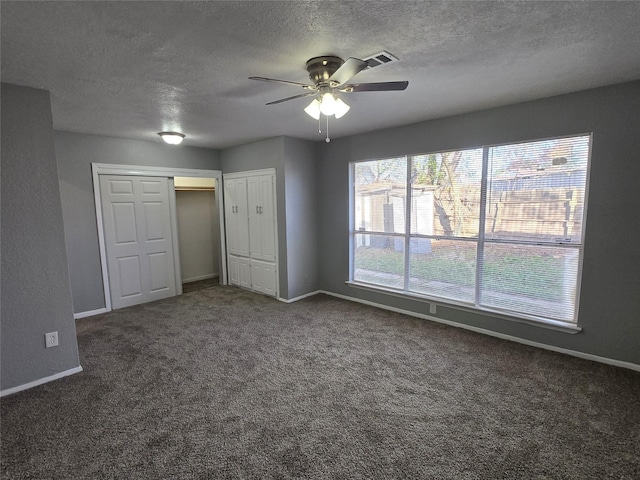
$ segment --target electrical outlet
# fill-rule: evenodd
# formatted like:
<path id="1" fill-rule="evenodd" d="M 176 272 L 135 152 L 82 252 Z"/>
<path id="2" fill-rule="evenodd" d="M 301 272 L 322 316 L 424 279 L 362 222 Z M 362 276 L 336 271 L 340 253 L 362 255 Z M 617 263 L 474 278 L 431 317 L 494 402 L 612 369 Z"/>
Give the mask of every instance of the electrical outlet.
<path id="1" fill-rule="evenodd" d="M 429 309 L 429 313 L 432 314 L 436 314 L 436 304 L 430 303 Z"/>
<path id="2" fill-rule="evenodd" d="M 46 348 L 50 348 L 53 347 L 58 346 L 58 331 L 53 331 L 55 332 L 45 333 L 45 342 Z"/>

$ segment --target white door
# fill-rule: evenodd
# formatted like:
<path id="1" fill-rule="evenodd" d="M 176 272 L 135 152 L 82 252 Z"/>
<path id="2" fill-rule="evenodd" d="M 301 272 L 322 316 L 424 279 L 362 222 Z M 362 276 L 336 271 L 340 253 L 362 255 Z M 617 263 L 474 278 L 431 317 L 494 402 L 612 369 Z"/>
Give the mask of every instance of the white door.
<path id="1" fill-rule="evenodd" d="M 247 204 L 247 193 L 246 178 L 225 180 L 225 216 L 227 227 L 227 243 L 228 253 L 234 255 L 249 256 L 249 230 Z"/>
<path id="2" fill-rule="evenodd" d="M 250 224 L 250 254 L 251 258 L 269 261 L 275 261 L 275 219 L 274 210 L 273 175 L 254 176 L 248 179 L 248 193 L 249 205 L 248 205 Z"/>
<path id="3" fill-rule="evenodd" d="M 274 262 L 276 257 L 275 234 L 275 209 L 274 204 L 275 202 L 273 184 L 274 176 L 259 176 L 260 190 L 260 225 L 262 244 L 262 254 L 261 258 L 266 261 Z"/>
<path id="4" fill-rule="evenodd" d="M 260 186 L 260 177 L 250 177 L 247 179 L 248 185 L 248 203 L 250 244 L 250 256 L 253 258 L 262 259 L 262 237 L 260 217 L 261 199 Z"/>
<path id="5" fill-rule="evenodd" d="M 121 308 L 177 295 L 176 286 L 170 211 L 168 178 L 162 177 L 100 175 L 100 183 L 108 273 L 113 308 Z"/>

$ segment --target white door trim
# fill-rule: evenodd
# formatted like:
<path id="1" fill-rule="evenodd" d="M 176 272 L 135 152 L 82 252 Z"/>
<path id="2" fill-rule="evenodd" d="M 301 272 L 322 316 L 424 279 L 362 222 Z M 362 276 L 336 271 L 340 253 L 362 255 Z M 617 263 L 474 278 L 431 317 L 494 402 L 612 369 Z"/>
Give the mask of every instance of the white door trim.
<path id="1" fill-rule="evenodd" d="M 157 176 L 171 178 L 178 176 L 185 177 L 212 178 L 216 179 L 218 189 L 221 193 L 223 189 L 222 178 L 222 171 L 165 167 L 92 163 L 92 172 L 98 236 L 102 274 L 103 287 L 106 311 L 112 311 L 110 288 L 109 284 L 102 212 L 99 175 Z M 180 266 L 177 239 L 177 218 L 175 208 L 175 193 L 169 194 L 174 196 L 171 205 L 171 226 L 175 245 L 174 254 L 177 285 L 181 285 L 180 274 Z M 220 221 L 220 243 L 222 258 L 226 258 L 226 238 L 224 226 L 224 222 Z M 218 213 L 220 219 L 224 219 L 224 194 L 217 195 Z M 226 262 L 221 262 L 222 274 L 219 279 L 222 284 L 227 284 Z"/>
<path id="2" fill-rule="evenodd" d="M 276 168 L 267 168 L 265 169 L 253 170 L 249 171 L 245 171 L 229 173 L 224 174 L 224 177 L 229 179 L 236 178 L 245 178 L 248 176 L 271 175 L 276 175 Z"/>
<path id="3" fill-rule="evenodd" d="M 169 188 L 169 201 L 171 230 L 172 234 L 174 269 L 176 291 L 176 295 L 181 295 L 183 292 L 182 287 L 180 255 L 177 222 L 177 204 L 175 190 L 174 179 L 170 177 L 168 178 Z"/>

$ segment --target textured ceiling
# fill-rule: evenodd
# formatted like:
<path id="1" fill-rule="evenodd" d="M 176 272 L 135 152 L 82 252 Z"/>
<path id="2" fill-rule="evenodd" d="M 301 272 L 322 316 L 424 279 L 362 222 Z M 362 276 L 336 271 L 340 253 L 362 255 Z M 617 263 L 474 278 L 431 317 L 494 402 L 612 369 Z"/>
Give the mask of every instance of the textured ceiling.
<path id="1" fill-rule="evenodd" d="M 343 97 L 353 107 L 346 116 L 329 124 L 332 138 L 631 80 L 640 79 L 640 2 L 442 1 L 366 1 L 112 2 L 1 1 L 1 78 L 4 82 L 50 90 L 55 129 L 158 141 L 157 131 L 177 130 L 187 134 L 186 145 L 222 148 L 280 135 L 318 140 L 317 123 L 302 111 L 310 100 L 304 98 L 266 107 L 266 102 L 301 93 L 296 87 L 248 80 L 255 75 L 308 83 L 305 61 L 312 57 L 330 54 L 363 58 L 387 49 L 400 61 L 359 73 L 354 82 L 409 80 L 408 89 L 402 92 L 359 92 Z"/>

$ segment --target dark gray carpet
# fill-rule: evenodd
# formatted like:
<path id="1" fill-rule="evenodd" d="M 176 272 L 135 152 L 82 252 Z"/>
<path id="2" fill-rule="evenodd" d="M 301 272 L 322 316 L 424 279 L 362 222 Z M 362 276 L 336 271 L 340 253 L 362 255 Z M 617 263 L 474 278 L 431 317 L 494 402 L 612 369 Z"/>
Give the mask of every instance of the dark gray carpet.
<path id="1" fill-rule="evenodd" d="M 209 288 L 213 286 L 219 286 L 219 278 L 215 277 L 214 278 L 195 281 L 182 284 L 183 293 L 190 293 L 194 291 L 203 289 L 204 288 Z"/>
<path id="2" fill-rule="evenodd" d="M 471 479 L 640 479 L 640 373 L 598 364 L 320 295 L 289 305 L 235 288 L 218 286 L 194 291 L 178 297 L 77 321 L 82 373 L 2 399 L 2 479 L 174 479 L 261 478 L 369 479 L 382 478 Z"/>

